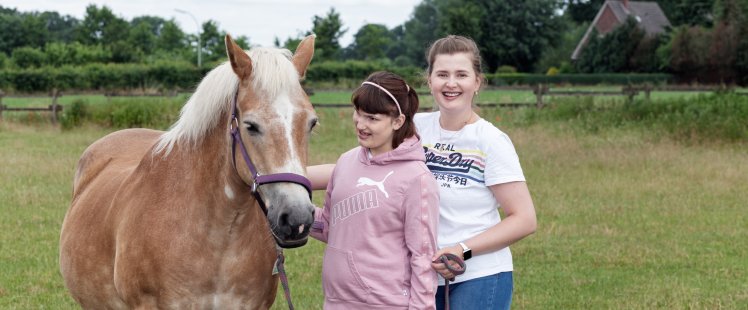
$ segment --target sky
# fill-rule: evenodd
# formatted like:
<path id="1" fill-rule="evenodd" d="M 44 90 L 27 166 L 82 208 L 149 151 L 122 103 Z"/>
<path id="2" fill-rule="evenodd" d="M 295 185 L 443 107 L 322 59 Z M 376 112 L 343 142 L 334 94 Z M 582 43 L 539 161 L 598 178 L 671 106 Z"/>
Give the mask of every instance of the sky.
<path id="1" fill-rule="evenodd" d="M 342 47 L 348 46 L 353 40 L 353 36 L 360 27 L 369 23 L 383 24 L 390 28 L 400 25 L 411 17 L 414 7 L 422 0 L 334 0 L 330 1 L 308 0 L 160 0 L 1 0 L 0 6 L 24 12 L 37 11 L 55 11 L 63 15 L 70 15 L 82 20 L 85 15 L 85 9 L 90 4 L 109 7 L 114 14 L 129 21 L 135 17 L 147 15 L 161 17 L 167 20 L 173 18 L 186 33 L 196 33 L 197 27 L 195 20 L 201 24 L 208 20 L 215 20 L 220 28 L 235 37 L 243 35 L 248 37 L 251 45 L 272 46 L 277 36 L 282 44 L 289 37 L 299 37 L 299 34 L 311 30 L 314 15 L 325 17 L 332 6 L 338 12 L 343 23 L 343 27 L 349 30 L 339 39 Z M 195 19 L 186 14 L 175 12 L 177 8 L 191 13 Z"/>

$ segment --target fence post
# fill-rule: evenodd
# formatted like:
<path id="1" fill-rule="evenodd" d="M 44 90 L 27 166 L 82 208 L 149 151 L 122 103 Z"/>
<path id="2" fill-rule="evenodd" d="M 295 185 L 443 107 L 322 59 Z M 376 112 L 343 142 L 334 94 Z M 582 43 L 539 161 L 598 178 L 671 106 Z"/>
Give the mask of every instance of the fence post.
<path id="1" fill-rule="evenodd" d="M 62 95 L 56 88 L 53 91 L 53 96 L 52 103 L 49 107 L 52 113 L 51 120 L 52 118 L 52 124 L 56 126 L 58 119 L 58 114 L 60 106 L 57 103 L 57 101 L 58 97 Z"/>
<path id="2" fill-rule="evenodd" d="M 2 100 L 5 94 L 4 93 L 1 89 L 0 92 L 0 121 L 2 121 L 2 116 L 4 108 L 4 105 L 2 104 Z"/>
<path id="3" fill-rule="evenodd" d="M 628 102 L 631 103 L 633 102 L 635 96 L 638 95 L 639 89 L 629 84 L 630 85 L 625 85 L 622 89 L 622 93 L 628 96 Z"/>
<path id="4" fill-rule="evenodd" d="M 544 85 L 539 83 L 534 86 L 533 92 L 535 93 L 536 97 L 536 106 L 538 109 L 543 108 L 544 105 L 543 100 L 543 96 L 547 89 Z"/>

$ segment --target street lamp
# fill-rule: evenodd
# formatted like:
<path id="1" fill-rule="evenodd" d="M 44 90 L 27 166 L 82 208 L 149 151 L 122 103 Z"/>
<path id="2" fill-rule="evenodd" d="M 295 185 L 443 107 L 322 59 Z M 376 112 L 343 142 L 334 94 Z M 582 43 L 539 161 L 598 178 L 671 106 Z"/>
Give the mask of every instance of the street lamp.
<path id="1" fill-rule="evenodd" d="M 201 62 L 202 64 L 201 57 L 201 49 L 202 51 L 201 41 L 200 26 L 195 16 L 187 11 L 180 9 L 175 9 L 176 12 L 188 15 L 193 19 L 196 24 L 197 28 L 197 41 L 198 39 L 197 45 L 198 67 L 201 67 Z"/>

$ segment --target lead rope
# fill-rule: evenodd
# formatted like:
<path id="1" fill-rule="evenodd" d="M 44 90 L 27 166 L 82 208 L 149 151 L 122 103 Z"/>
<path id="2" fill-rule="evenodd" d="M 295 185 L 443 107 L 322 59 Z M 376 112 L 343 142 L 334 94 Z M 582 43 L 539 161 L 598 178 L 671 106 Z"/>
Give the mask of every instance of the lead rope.
<path id="1" fill-rule="evenodd" d="M 284 267 L 284 263 L 285 257 L 284 257 L 282 249 L 279 248 L 277 251 L 278 255 L 276 265 L 284 292 L 287 303 L 290 310 L 294 310 L 294 307 L 292 303 L 288 281 Z"/>
<path id="2" fill-rule="evenodd" d="M 440 262 L 444 263 L 447 269 L 451 271 L 455 276 L 460 275 L 465 273 L 466 267 L 465 262 L 459 257 L 453 254 L 449 253 L 445 253 L 439 257 Z M 449 295 L 449 286 L 450 282 L 455 280 L 455 278 L 449 279 L 445 278 L 445 310 L 450 310 Z M 449 263 L 450 260 L 458 264 L 458 267 L 452 267 Z"/>

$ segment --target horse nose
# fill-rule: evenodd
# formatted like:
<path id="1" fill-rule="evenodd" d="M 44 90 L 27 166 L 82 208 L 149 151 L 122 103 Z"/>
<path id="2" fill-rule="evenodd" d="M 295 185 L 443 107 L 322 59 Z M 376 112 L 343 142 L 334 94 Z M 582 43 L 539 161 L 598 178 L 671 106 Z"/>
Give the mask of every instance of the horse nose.
<path id="1" fill-rule="evenodd" d="M 314 206 L 307 195 L 306 191 L 295 191 L 278 191 L 279 195 L 275 196 L 268 208 L 268 219 L 275 238 L 278 245 L 284 248 L 289 248 L 298 247 L 306 244 L 308 235 L 314 220 Z"/>
<path id="2" fill-rule="evenodd" d="M 297 240 L 307 237 L 314 219 L 314 207 L 310 205 L 308 206 L 301 206 L 284 208 L 279 215 L 278 220 L 279 220 L 278 224 L 284 231 L 285 235 L 281 236 L 287 240 Z"/>

